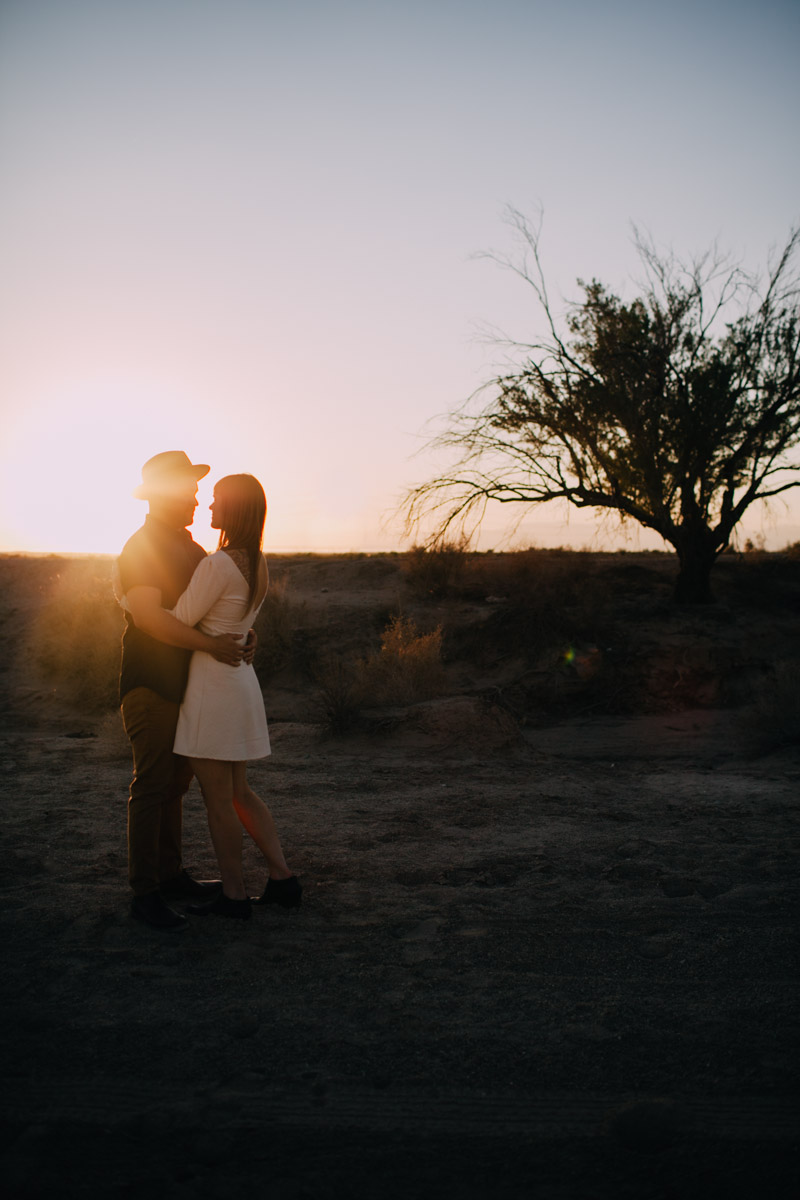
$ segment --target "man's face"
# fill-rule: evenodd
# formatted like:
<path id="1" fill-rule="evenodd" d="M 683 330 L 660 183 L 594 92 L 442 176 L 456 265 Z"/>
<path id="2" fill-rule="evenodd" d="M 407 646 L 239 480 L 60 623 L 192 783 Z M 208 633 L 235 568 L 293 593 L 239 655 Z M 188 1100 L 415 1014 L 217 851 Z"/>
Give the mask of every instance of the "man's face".
<path id="1" fill-rule="evenodd" d="M 193 523 L 195 511 L 197 506 L 197 495 L 198 487 L 196 481 L 193 481 L 183 489 L 180 497 L 181 513 L 180 523 L 183 527 L 187 527 Z"/>
<path id="2" fill-rule="evenodd" d="M 157 496 L 151 497 L 150 510 L 162 520 L 176 528 L 185 528 L 193 523 L 194 515 L 197 505 L 197 496 L 198 484 L 193 478 L 182 482 L 176 482 L 169 490 L 164 490 Z"/>

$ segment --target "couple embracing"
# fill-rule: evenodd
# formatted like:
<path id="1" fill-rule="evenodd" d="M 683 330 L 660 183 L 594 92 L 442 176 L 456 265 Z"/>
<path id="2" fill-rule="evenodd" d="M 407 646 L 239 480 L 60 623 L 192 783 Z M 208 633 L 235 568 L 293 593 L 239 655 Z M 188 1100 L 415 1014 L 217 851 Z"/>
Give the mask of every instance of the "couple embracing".
<path id="1" fill-rule="evenodd" d="M 125 614 L 120 681 L 120 700 L 124 725 L 133 750 L 133 774 L 128 803 L 129 878 L 133 891 L 132 916 L 156 928 L 184 927 L 187 918 L 169 903 L 185 901 L 191 914 L 248 919 L 252 912 L 242 873 L 243 828 L 251 836 L 266 860 L 269 879 L 256 903 L 298 907 L 303 889 L 286 862 L 270 810 L 247 783 L 246 762 L 271 754 L 262 694 L 252 665 L 256 638 L 251 626 L 266 596 L 269 572 L 261 548 L 267 503 L 260 483 L 251 475 L 229 475 L 215 484 L 211 525 L 220 531 L 219 550 L 210 556 L 188 534 L 197 504 L 197 485 L 211 467 L 192 463 L 183 451 L 168 451 L 151 458 L 142 468 L 142 483 L 132 494 L 150 504 L 144 525 L 127 542 L 117 562 L 116 585 Z M 181 853 L 182 800 L 194 774 L 198 779 L 206 806 L 210 833 L 219 864 L 221 883 L 198 883 L 183 869 Z"/>

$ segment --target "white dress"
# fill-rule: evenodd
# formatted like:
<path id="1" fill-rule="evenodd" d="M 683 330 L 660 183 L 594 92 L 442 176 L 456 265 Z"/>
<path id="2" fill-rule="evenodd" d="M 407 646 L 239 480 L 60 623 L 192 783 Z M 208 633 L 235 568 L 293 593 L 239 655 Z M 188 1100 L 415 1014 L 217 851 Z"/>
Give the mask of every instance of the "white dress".
<path id="1" fill-rule="evenodd" d="M 187 686 L 179 714 L 174 751 L 182 756 L 230 761 L 250 760 L 265 757 L 271 753 L 262 693 L 253 667 L 243 663 L 236 667 L 221 663 L 205 652 L 195 651 L 192 655 Z M 187 588 L 172 611 L 179 620 L 213 636 L 225 633 L 241 634 L 243 641 L 260 607 L 252 607 L 249 602 L 249 585 L 231 557 L 222 550 L 199 562 Z"/>

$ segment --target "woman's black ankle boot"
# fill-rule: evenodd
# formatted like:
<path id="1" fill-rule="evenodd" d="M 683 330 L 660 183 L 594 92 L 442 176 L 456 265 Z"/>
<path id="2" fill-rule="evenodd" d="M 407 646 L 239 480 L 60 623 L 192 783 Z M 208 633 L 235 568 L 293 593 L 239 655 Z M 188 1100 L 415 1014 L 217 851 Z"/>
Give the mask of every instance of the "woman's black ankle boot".
<path id="1" fill-rule="evenodd" d="M 302 886 L 296 876 L 293 875 L 285 879 L 277 879 L 269 878 L 264 891 L 254 902 L 260 905 L 275 903 L 284 908 L 300 908 L 302 893 Z"/>

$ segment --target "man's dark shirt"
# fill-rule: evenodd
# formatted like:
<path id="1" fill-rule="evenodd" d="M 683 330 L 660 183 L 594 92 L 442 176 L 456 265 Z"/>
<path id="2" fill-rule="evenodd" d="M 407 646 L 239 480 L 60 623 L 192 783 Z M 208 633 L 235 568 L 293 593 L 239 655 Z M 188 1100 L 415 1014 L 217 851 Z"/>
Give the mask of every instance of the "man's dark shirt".
<path id="1" fill-rule="evenodd" d="M 171 609 L 188 585 L 196 566 L 207 555 L 186 530 L 176 530 L 148 514 L 143 525 L 126 543 L 118 560 L 120 582 L 123 594 L 137 586 L 160 588 L 162 607 Z M 151 637 L 137 628 L 130 613 L 125 612 L 126 625 L 122 641 L 122 660 L 120 678 L 120 702 L 128 692 L 137 687 L 149 688 L 168 700 L 180 702 L 186 685 L 191 651 L 167 645 Z"/>

